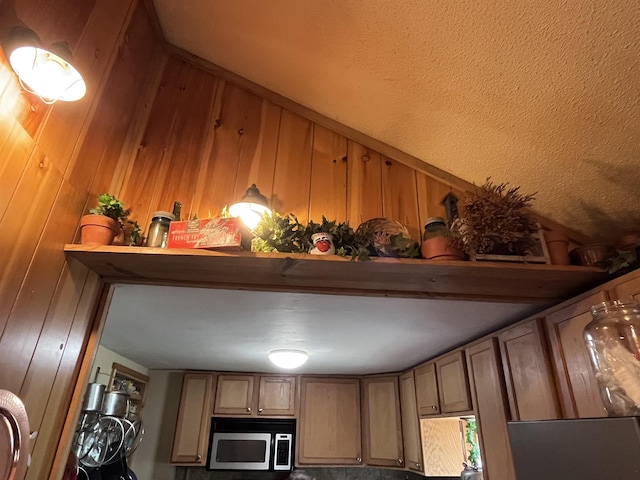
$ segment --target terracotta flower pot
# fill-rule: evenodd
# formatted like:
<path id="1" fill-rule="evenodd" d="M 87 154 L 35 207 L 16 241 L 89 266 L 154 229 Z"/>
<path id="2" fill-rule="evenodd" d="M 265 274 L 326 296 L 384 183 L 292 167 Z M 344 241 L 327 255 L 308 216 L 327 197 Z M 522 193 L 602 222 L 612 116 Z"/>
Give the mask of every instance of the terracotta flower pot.
<path id="1" fill-rule="evenodd" d="M 452 245 L 450 237 L 442 236 L 425 239 L 421 244 L 421 254 L 423 258 L 433 260 L 464 260 L 464 252 L 460 249 Z"/>
<path id="2" fill-rule="evenodd" d="M 89 214 L 91 215 L 86 215 L 81 218 L 81 243 L 87 245 L 110 245 L 115 237 L 120 231 L 120 225 L 115 219 L 102 215 Z"/>
<path id="3" fill-rule="evenodd" d="M 567 235 L 561 232 L 555 231 L 545 231 L 544 236 L 551 263 L 555 265 L 570 265 L 569 252 L 568 254 L 569 239 Z"/>

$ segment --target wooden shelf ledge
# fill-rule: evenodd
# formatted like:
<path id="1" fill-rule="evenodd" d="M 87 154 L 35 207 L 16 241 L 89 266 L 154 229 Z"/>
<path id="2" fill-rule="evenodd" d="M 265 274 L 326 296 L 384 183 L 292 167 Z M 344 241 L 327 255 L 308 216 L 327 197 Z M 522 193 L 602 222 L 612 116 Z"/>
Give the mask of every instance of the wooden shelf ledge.
<path id="1" fill-rule="evenodd" d="M 106 283 L 125 283 L 318 293 L 423 298 L 441 298 L 538 304 L 552 304 L 569 298 L 609 280 L 605 272 L 595 267 L 562 266 L 488 262 L 434 261 L 412 259 L 374 258 L 365 262 L 354 262 L 339 256 L 328 257 L 299 254 L 228 252 L 187 249 L 170 249 L 111 246 L 90 246 L 69 244 L 64 247 L 67 257 L 77 260 L 99 274 Z"/>

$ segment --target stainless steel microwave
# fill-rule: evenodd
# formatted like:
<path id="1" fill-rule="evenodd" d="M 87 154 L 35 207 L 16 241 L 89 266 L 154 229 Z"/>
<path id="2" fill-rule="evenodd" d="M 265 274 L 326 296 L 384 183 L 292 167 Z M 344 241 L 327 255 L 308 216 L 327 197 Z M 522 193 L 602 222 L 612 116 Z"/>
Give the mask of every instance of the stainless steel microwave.
<path id="1" fill-rule="evenodd" d="M 291 471 L 294 463 L 294 452 L 295 420 L 268 419 L 247 419 L 217 418 L 213 417 L 207 465 L 207 470 L 251 470 L 274 471 Z"/>

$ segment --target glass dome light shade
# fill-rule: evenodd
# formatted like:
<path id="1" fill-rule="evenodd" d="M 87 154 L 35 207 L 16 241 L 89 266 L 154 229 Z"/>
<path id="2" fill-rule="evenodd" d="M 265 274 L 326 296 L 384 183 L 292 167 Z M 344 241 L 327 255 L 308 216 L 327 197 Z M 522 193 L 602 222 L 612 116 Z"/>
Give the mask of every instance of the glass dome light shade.
<path id="1" fill-rule="evenodd" d="M 252 184 L 240 201 L 234 204 L 229 208 L 229 212 L 232 217 L 239 217 L 248 228 L 252 230 L 256 227 L 264 214 L 271 214 L 271 210 L 268 206 L 268 202 L 265 196 L 261 194 L 255 184 Z"/>
<path id="2" fill-rule="evenodd" d="M 294 369 L 303 365 L 308 359 L 308 354 L 305 352 L 300 350 L 280 349 L 278 350 L 274 350 L 269 353 L 269 358 L 272 363 L 280 368 L 289 369 Z"/>
<path id="3" fill-rule="evenodd" d="M 45 103 L 52 103 L 59 100 L 66 101 L 77 101 L 86 94 L 86 84 L 78 70 L 69 63 L 71 53 L 67 45 L 62 42 L 52 44 L 49 49 L 45 49 L 40 46 L 38 37 L 31 30 L 24 28 L 16 28 L 11 34 L 8 48 L 6 48 L 11 66 L 19 78 L 22 85 L 29 92 L 38 95 Z"/>

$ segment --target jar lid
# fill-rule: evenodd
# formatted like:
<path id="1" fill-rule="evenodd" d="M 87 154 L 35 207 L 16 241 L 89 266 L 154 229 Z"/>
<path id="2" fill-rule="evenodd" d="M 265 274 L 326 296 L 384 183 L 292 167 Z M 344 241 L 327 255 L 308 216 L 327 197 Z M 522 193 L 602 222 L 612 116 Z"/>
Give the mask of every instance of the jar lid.
<path id="1" fill-rule="evenodd" d="M 153 213 L 152 217 L 155 218 L 164 218 L 168 219 L 172 221 L 175 221 L 175 216 L 173 213 L 165 211 L 157 211 Z"/>
<path id="2" fill-rule="evenodd" d="M 441 217 L 428 217 L 425 223 L 425 227 L 431 224 L 436 223 L 442 223 L 446 225 L 446 224 L 445 220 Z"/>

